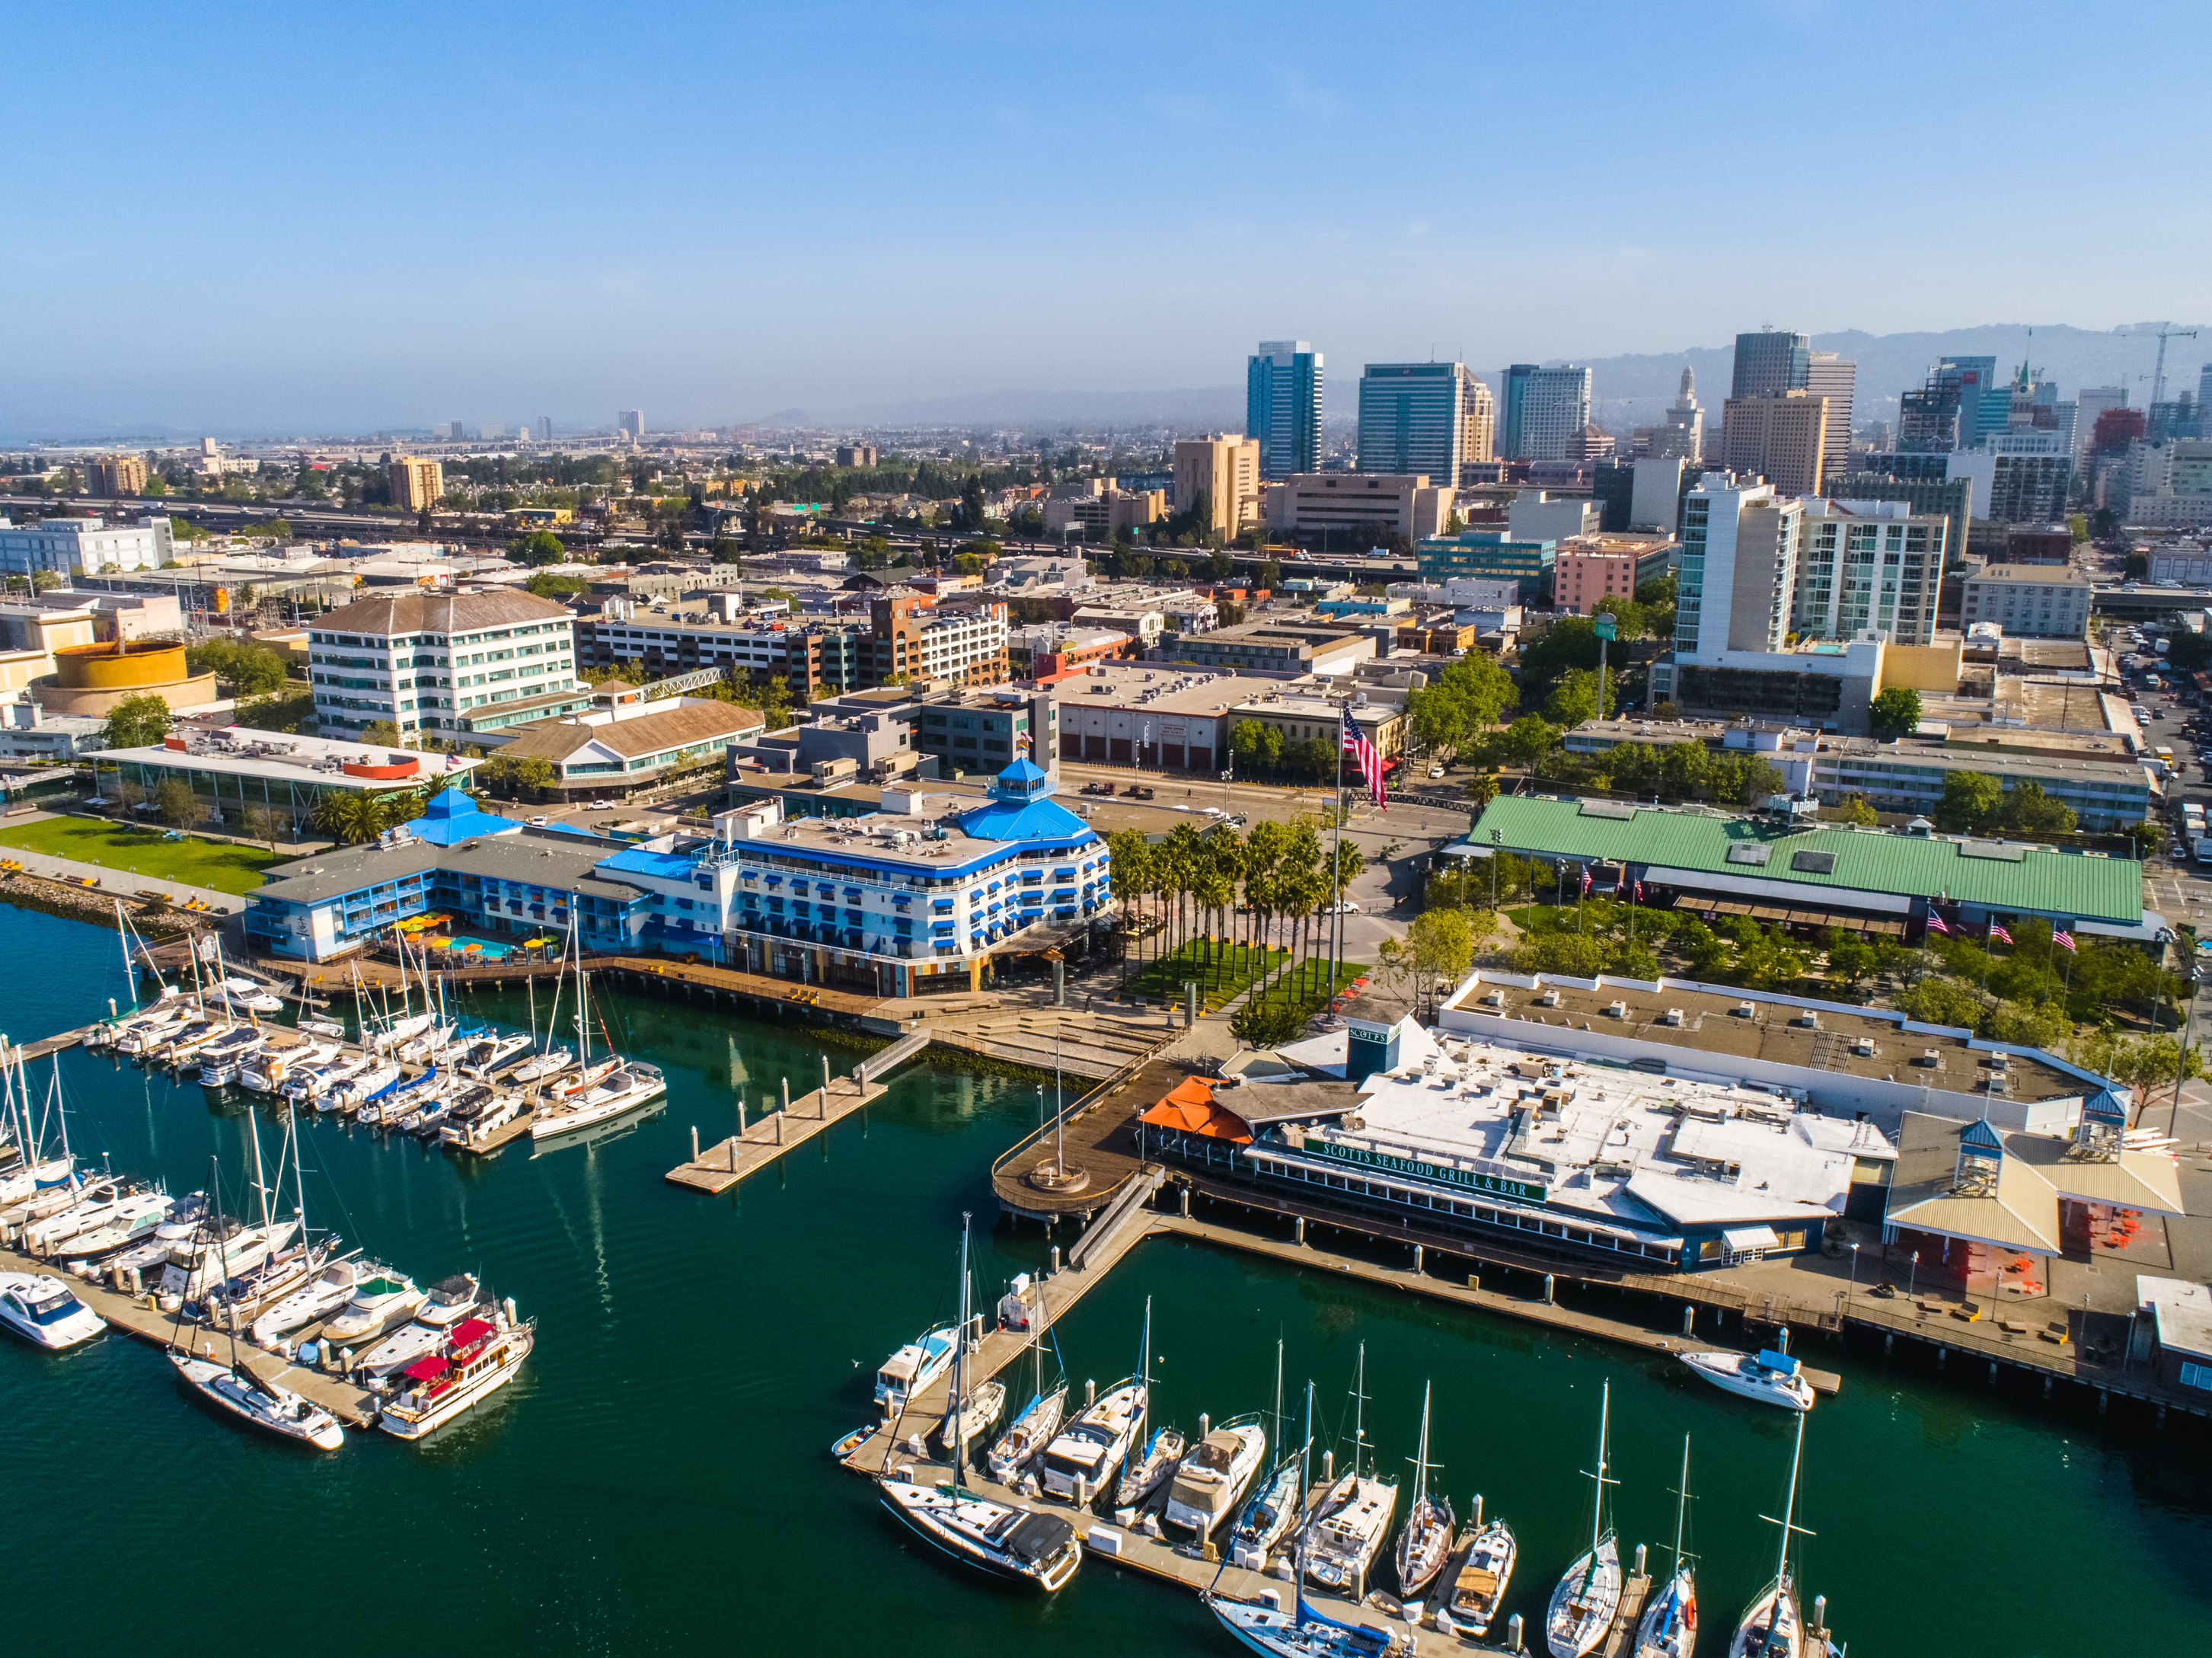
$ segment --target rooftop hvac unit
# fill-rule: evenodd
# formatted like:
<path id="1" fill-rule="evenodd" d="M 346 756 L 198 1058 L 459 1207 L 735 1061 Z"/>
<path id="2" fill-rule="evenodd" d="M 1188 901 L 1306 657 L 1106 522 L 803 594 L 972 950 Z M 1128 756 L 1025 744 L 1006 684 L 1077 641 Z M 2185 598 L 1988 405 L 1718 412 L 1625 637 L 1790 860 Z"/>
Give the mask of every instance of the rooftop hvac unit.
<path id="1" fill-rule="evenodd" d="M 1684 1022 L 1683 1010 L 1679 1008 L 1669 1008 L 1666 1011 L 1662 1022 L 1671 1027 L 1680 1027 Z"/>
<path id="2" fill-rule="evenodd" d="M 2004 1052 L 1998 1051 L 1990 1054 L 1990 1067 L 1993 1072 L 2002 1073 L 2007 1070 L 2008 1056 Z"/>
<path id="3" fill-rule="evenodd" d="M 1863 1036 L 1855 1042 L 1853 1051 L 1858 1057 L 1869 1058 L 1875 1054 L 1875 1045 L 1874 1039 L 1869 1036 Z"/>
<path id="4" fill-rule="evenodd" d="M 1918 1063 L 1924 1066 L 1932 1067 L 1937 1066 L 1940 1061 L 1939 1051 L 1935 1049 L 1924 1050 Z"/>
<path id="5" fill-rule="evenodd" d="M 1505 1006 L 1506 999 L 1502 990 L 1493 989 L 1480 998 L 1483 1004 L 1493 1008 L 1501 1009 Z"/>
<path id="6" fill-rule="evenodd" d="M 1547 1008 L 1555 1008 L 1560 1005 L 1560 996 L 1557 988 L 1547 987 L 1537 998 L 1539 1005 Z"/>
<path id="7" fill-rule="evenodd" d="M 1735 1016 L 1748 1020 L 1755 1018 L 1755 1003 L 1747 1000 L 1740 1003 L 1735 1011 Z"/>
<path id="8" fill-rule="evenodd" d="M 1625 1000 L 1616 999 L 1609 1003 L 1607 1009 L 1608 1015 L 1616 1019 L 1625 1019 L 1626 1015 L 1626 1004 Z"/>
<path id="9" fill-rule="evenodd" d="M 1796 1021 L 1801 1027 L 1817 1030 L 1820 1027 L 1819 1015 L 1815 1010 L 1806 1009 L 1802 1011 Z"/>

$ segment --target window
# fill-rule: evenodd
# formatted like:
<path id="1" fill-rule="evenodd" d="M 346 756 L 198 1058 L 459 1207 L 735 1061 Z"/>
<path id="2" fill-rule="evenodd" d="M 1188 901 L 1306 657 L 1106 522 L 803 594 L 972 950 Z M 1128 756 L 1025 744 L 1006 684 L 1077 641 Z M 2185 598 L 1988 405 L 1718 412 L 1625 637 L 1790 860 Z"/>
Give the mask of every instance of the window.
<path id="1" fill-rule="evenodd" d="M 2203 1389 L 2212 1390 L 2212 1366 L 2187 1361 L 2181 1363 L 2179 1379 L 2181 1386 Z"/>

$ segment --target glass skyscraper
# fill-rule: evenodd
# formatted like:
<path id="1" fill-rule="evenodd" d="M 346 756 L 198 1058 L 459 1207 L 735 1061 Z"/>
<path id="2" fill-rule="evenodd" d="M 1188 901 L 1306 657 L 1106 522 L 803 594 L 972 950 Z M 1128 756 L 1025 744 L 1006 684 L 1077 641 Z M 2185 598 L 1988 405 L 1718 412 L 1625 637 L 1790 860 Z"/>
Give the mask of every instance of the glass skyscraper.
<path id="1" fill-rule="evenodd" d="M 1502 458 L 1552 460 L 1567 459 L 1569 442 L 1589 423 L 1591 411 L 1591 375 L 1589 369 L 1571 365 L 1548 369 L 1532 364 L 1512 364 L 1505 371 L 1502 436 L 1498 448 Z"/>
<path id="2" fill-rule="evenodd" d="M 1736 399 L 1777 395 L 1793 390 L 1807 390 L 1811 357 L 1809 335 L 1777 331 L 1770 327 L 1755 332 L 1740 333 L 1736 338 L 1730 396 Z"/>
<path id="3" fill-rule="evenodd" d="M 1319 442 L 1323 397 L 1323 357 L 1306 341 L 1262 342 L 1248 361 L 1248 408 L 1245 434 L 1259 444 L 1261 479 L 1277 481 L 1297 474 L 1319 471 Z"/>

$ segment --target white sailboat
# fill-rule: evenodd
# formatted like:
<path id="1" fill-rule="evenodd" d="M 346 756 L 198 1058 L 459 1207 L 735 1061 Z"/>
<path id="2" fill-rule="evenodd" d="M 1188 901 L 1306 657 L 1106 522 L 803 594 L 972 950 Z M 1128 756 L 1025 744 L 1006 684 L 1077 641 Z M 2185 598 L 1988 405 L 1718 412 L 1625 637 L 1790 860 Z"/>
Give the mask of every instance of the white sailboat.
<path id="1" fill-rule="evenodd" d="M 1401 1534 L 1396 1553 L 1396 1564 L 1401 1595 L 1409 1600 L 1421 1594 L 1441 1570 L 1451 1550 L 1457 1522 L 1449 1500 L 1431 1495 L 1426 1477 L 1433 1465 L 1429 1461 L 1431 1388 L 1425 1382 L 1418 1454 L 1414 1459 L 1415 1484 L 1407 1523 Z"/>
<path id="2" fill-rule="evenodd" d="M 1013 1483 L 1042 1448 L 1055 1436 L 1063 1417 L 1068 1391 L 1064 1375 L 1051 1393 L 1046 1392 L 1042 1373 L 1043 1317 L 1048 1309 L 1042 1291 L 1039 1295 L 1040 1320 L 1031 1337 L 1034 1375 L 1032 1396 L 1007 1429 L 990 1448 L 986 1457 L 987 1470 L 994 1480 L 1005 1485 Z"/>
<path id="3" fill-rule="evenodd" d="M 260 1314 L 251 1326 L 252 1339 L 262 1344 L 270 1344 L 286 1334 L 323 1318 L 346 1304 L 358 1288 L 364 1272 L 375 1271 L 374 1266 L 351 1256 L 327 1262 L 307 1282 Z"/>
<path id="4" fill-rule="evenodd" d="M 1275 1548 L 1298 1521 L 1304 1464 L 1311 1451 L 1311 1386 L 1309 1382 L 1304 1443 L 1297 1453 L 1280 1454 L 1274 1469 L 1245 1504 L 1231 1531 L 1224 1554 L 1234 1564 L 1248 1570 L 1264 1571 Z M 1283 1439 L 1282 1395 L 1283 1343 L 1279 1338 L 1274 1423 L 1278 1442 Z"/>
<path id="5" fill-rule="evenodd" d="M 1795 1500 L 1801 1466 L 1805 1417 L 1799 1414 L 1784 1515 L 1778 1522 L 1763 1515 L 1780 1528 L 1776 1577 L 1748 1604 L 1737 1625 L 1729 1649 L 1729 1658 L 1804 1658 L 1805 1631 L 1789 1556 L 1792 1536 L 1813 1534 L 1794 1524 Z"/>
<path id="6" fill-rule="evenodd" d="M 994 1426 L 1004 1409 L 1006 1391 L 1003 1384 L 993 1379 L 972 1387 L 966 1385 L 965 1350 L 972 1344 L 967 1338 L 972 1290 L 968 1265 L 968 1238 L 964 1216 L 961 1268 L 959 1327 L 963 1334 L 956 1370 L 956 1384 L 948 1394 L 945 1414 L 939 1431 L 939 1443 L 954 1459 L 957 1468 L 965 1466 L 969 1446 Z"/>
<path id="7" fill-rule="evenodd" d="M 1137 1454 L 1124 1461 L 1120 1478 L 1115 1484 L 1112 1507 L 1129 1509 L 1143 1503 L 1166 1480 L 1187 1448 L 1183 1434 L 1171 1428 L 1156 1428 Z M 1146 1307 L 1139 1375 L 1150 1411 L 1149 1337 L 1152 1308 L 1149 1296 Z"/>
<path id="8" fill-rule="evenodd" d="M 1623 1587 L 1623 1577 L 1614 1534 L 1607 1522 L 1606 1486 L 1619 1483 L 1607 1476 L 1607 1450 L 1609 1425 L 1609 1381 L 1601 1398 L 1601 1428 L 1595 1479 L 1591 1548 L 1569 1568 L 1554 1588 L 1547 1614 L 1547 1642 L 1554 1658 L 1584 1658 L 1603 1640 L 1617 1613 Z"/>
<path id="9" fill-rule="evenodd" d="M 1636 1658 L 1690 1658 L 1696 1640 L 1697 1619 L 1693 1570 L 1685 1549 L 1690 1440 L 1686 1435 L 1678 1499 L 1678 1518 L 1672 1553 L 1672 1568 L 1665 1588 L 1650 1603 L 1639 1624 L 1635 1650 Z"/>
<path id="10" fill-rule="evenodd" d="M 1397 1498 L 1397 1482 L 1380 1479 L 1371 1470 L 1363 1475 L 1363 1454 L 1370 1449 L 1364 1437 L 1364 1342 L 1359 1347 L 1354 1387 L 1355 1427 L 1349 1472 L 1334 1486 L 1318 1514 L 1308 1522 L 1306 1573 L 1316 1585 L 1358 1600 L 1365 1596 L 1367 1573 L 1388 1535 Z"/>

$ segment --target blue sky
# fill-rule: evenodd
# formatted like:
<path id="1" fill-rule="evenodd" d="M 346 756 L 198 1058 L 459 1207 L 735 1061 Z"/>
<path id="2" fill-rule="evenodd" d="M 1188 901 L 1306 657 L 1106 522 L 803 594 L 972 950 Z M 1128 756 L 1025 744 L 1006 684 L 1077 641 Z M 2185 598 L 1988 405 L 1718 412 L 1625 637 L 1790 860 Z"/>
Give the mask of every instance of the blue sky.
<path id="1" fill-rule="evenodd" d="M 1884 332 L 2025 320 L 2095 327 L 2201 313 L 2212 231 L 2198 163 L 2211 7 L 1847 3 L 1268 6 L 400 6 L 10 7 L 0 141 L 16 212 L 0 250 L 0 314 L 9 326 L 0 432 L 19 437 L 111 427 L 301 433 L 536 416 L 595 425 L 635 405 L 658 426 L 1016 387 L 1116 392 L 1230 384 L 1260 338 L 1312 338 L 1346 387 L 1363 360 L 1458 354 L 1474 364 L 1708 345 L 1758 324 Z"/>

